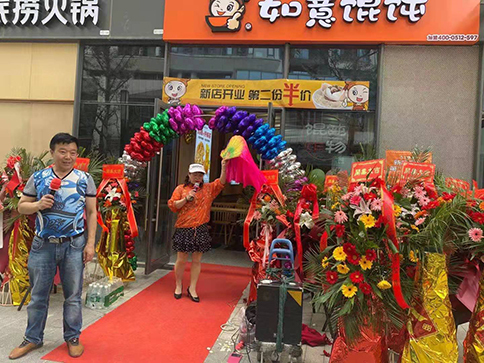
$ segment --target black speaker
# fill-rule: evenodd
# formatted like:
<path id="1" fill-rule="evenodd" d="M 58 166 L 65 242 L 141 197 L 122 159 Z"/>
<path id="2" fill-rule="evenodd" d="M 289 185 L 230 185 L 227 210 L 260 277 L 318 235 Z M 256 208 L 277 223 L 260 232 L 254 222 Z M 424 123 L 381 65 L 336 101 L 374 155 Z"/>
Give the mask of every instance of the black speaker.
<path id="1" fill-rule="evenodd" d="M 258 285 L 257 292 L 256 339 L 261 342 L 276 342 L 279 311 L 279 288 L 281 284 L 279 281 L 262 280 Z M 284 308 L 283 333 L 283 344 L 296 345 L 301 342 L 302 320 L 302 303 L 303 289 L 300 283 L 291 282 L 287 288 L 287 296 Z"/>

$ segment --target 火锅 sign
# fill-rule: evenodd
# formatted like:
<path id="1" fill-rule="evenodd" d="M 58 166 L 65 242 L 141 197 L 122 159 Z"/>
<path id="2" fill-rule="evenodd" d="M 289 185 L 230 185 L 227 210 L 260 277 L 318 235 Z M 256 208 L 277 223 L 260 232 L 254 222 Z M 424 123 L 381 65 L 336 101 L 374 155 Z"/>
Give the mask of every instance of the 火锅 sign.
<path id="1" fill-rule="evenodd" d="M 173 42 L 238 43 L 354 43 L 433 44 L 475 44 L 479 37 L 480 0 L 258 0 L 188 0 L 181 6 L 179 0 L 165 0 L 164 40 Z"/>

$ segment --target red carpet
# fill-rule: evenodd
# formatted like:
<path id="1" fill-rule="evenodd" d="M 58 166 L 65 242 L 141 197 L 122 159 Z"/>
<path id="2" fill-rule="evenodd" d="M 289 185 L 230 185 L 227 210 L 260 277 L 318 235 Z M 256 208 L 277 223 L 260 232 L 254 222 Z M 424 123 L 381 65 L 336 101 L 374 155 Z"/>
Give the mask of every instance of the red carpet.
<path id="1" fill-rule="evenodd" d="M 173 296 L 174 284 L 174 273 L 172 272 L 159 280 L 84 330 L 81 336 L 81 341 L 86 348 L 82 357 L 75 359 L 68 357 L 66 344 L 62 345 L 42 358 L 47 360 L 61 362 L 147 362 L 194 363 L 203 362 L 209 353 L 206 347 L 212 347 L 221 331 L 220 326 L 227 322 L 244 289 L 250 281 L 250 269 L 237 267 L 203 264 L 197 291 L 202 301 L 198 304 L 193 302 L 185 295 L 189 280 L 189 272 L 187 268 L 184 280 L 184 294 L 182 300 L 175 300 Z"/>

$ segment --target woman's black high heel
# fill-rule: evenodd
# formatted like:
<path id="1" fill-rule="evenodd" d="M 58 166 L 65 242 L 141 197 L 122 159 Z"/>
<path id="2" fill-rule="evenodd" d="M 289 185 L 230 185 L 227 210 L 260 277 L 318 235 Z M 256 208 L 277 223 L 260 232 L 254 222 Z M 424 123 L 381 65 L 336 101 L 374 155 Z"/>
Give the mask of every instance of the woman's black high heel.
<path id="1" fill-rule="evenodd" d="M 198 303 L 200 302 L 200 298 L 198 297 L 193 297 L 190 292 L 190 288 L 188 287 L 187 291 L 188 295 L 192 301 Z"/>
<path id="2" fill-rule="evenodd" d="M 182 293 L 179 294 L 175 293 L 174 294 L 174 298 L 177 299 L 181 299 L 182 297 Z M 183 291 L 183 287 L 181 290 Z"/>

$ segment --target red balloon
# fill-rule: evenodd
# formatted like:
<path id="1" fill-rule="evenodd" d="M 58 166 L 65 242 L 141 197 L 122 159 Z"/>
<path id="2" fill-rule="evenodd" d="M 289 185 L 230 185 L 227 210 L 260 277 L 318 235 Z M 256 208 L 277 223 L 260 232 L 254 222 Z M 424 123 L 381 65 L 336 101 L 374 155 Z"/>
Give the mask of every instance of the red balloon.
<path id="1" fill-rule="evenodd" d="M 134 246 L 134 242 L 132 241 L 127 241 L 126 243 L 126 247 L 129 247 Z"/>
<path id="2" fill-rule="evenodd" d="M 134 250 L 134 246 L 130 246 L 126 248 L 127 252 L 132 252 Z"/>
<path id="3" fill-rule="evenodd" d="M 136 255 L 132 252 L 129 252 L 128 254 L 128 258 L 130 258 L 130 259 L 134 257 Z"/>
<path id="4" fill-rule="evenodd" d="M 139 153 L 135 152 L 134 151 L 131 155 L 131 157 L 138 161 L 146 161 L 144 156 Z"/>
<path id="5" fill-rule="evenodd" d="M 143 150 L 142 153 L 145 157 L 152 157 L 151 153 L 147 150 Z"/>
<path id="6" fill-rule="evenodd" d="M 128 144 L 128 146 L 127 144 L 124 149 L 130 156 L 133 151 L 132 146 Z"/>
<path id="7" fill-rule="evenodd" d="M 134 137 L 137 142 L 141 142 L 143 139 L 140 133 L 138 132 L 136 133 L 135 133 Z"/>
<path id="8" fill-rule="evenodd" d="M 143 150 L 142 149 L 138 143 L 132 143 L 133 150 L 138 153 L 142 153 Z"/>
<path id="9" fill-rule="evenodd" d="M 143 129 L 143 130 L 140 131 L 140 133 L 143 139 L 148 142 L 152 139 L 151 138 L 148 132 Z"/>

